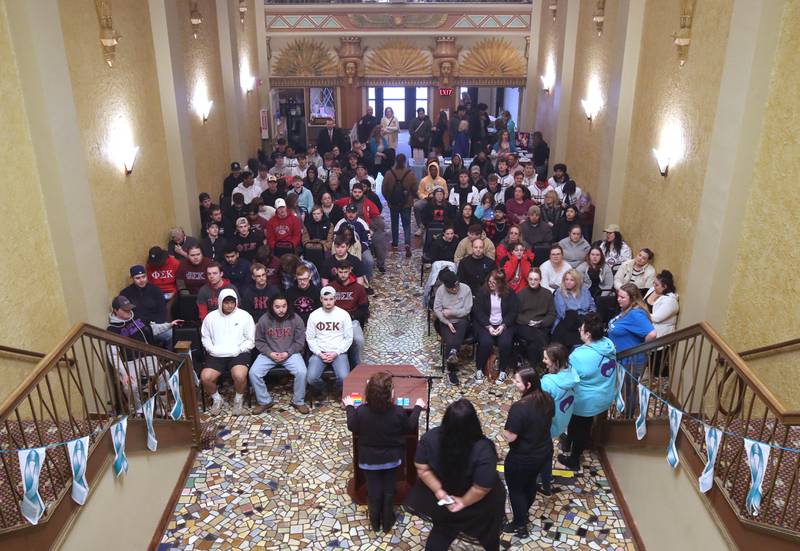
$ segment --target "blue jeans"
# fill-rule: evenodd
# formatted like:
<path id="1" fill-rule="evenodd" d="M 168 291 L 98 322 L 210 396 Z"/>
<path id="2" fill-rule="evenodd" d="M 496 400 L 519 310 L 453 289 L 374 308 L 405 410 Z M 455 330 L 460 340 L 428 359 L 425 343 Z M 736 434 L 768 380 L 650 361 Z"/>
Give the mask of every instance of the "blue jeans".
<path id="1" fill-rule="evenodd" d="M 364 267 L 366 277 L 370 281 L 372 281 L 374 268 L 374 259 L 371 251 L 369 248 L 363 247 L 361 255 L 361 260 Z"/>
<path id="2" fill-rule="evenodd" d="M 359 321 L 353 319 L 352 323 L 353 335 L 353 341 L 348 353 L 351 363 L 354 367 L 360 364 L 361 360 L 361 356 L 364 346 L 364 335 Z"/>
<path id="3" fill-rule="evenodd" d="M 404 235 L 404 243 L 407 247 L 411 245 L 411 208 L 405 208 L 397 209 L 393 207 L 390 207 L 390 217 L 392 241 L 392 246 L 397 247 L 399 243 L 399 224 L 402 223 Z"/>
<path id="4" fill-rule="evenodd" d="M 173 329 L 169 328 L 168 330 L 157 335 L 153 336 L 156 345 L 162 346 L 168 350 L 172 350 L 173 346 Z"/>
<path id="5" fill-rule="evenodd" d="M 259 354 L 249 371 L 249 377 L 250 383 L 254 390 L 258 404 L 262 405 L 266 405 L 273 402 L 264 379 L 270 370 L 277 365 L 283 365 L 294 377 L 292 404 L 300 405 L 304 403 L 307 373 L 307 369 L 305 363 L 301 354 L 295 353 L 279 364 L 267 356 Z"/>
<path id="6" fill-rule="evenodd" d="M 307 378 L 308 385 L 319 391 L 324 391 L 324 386 L 322 376 L 325 367 L 325 363 L 318 355 L 314 354 L 310 358 L 308 363 Z M 337 385 L 340 389 L 344 380 L 350 372 L 350 367 L 347 354 L 343 353 L 338 355 L 331 363 L 337 380 Z"/>

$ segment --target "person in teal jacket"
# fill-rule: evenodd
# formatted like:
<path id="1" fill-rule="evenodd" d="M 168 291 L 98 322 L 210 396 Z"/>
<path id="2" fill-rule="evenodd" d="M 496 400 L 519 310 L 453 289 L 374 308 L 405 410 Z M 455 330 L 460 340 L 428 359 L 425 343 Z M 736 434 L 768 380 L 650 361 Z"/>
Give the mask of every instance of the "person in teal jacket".
<path id="1" fill-rule="evenodd" d="M 567 468 L 579 471 L 581 454 L 588 448 L 591 440 L 591 429 L 594 416 L 608 410 L 614 399 L 616 389 L 617 373 L 616 350 L 612 341 L 605 337 L 602 319 L 595 312 L 586 316 L 580 328 L 581 339 L 584 344 L 573 351 L 569 358 L 569 363 L 577 373 L 580 380 L 575 387 L 575 400 L 566 438 L 561 438 L 561 449 L 566 452 L 571 451 L 570 455 L 558 454 L 558 461 Z"/>
<path id="2" fill-rule="evenodd" d="M 559 343 L 552 343 L 544 349 L 543 359 L 549 373 L 544 375 L 541 380 L 542 390 L 548 393 L 553 398 L 555 406 L 555 412 L 550 429 L 550 437 L 554 439 L 565 433 L 572 416 L 575 397 L 575 388 L 580 379 L 576 371 L 569 363 L 569 353 L 567 348 Z M 545 495 L 551 495 L 552 465 L 552 460 L 542 472 L 542 485 L 541 492 Z"/>

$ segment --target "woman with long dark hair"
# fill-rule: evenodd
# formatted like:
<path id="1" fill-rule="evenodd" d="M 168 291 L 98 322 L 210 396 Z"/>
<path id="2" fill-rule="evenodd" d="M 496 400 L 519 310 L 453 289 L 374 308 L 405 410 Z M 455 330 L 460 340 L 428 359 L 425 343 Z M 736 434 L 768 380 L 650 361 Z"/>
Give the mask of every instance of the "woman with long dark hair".
<path id="1" fill-rule="evenodd" d="M 418 480 L 407 498 L 406 505 L 415 514 L 432 521 L 433 525 L 425 547 L 426 551 L 446 551 L 454 540 L 462 533 L 474 538 L 488 551 L 497 551 L 503 522 L 506 492 L 497 474 L 497 453 L 493 442 L 484 436 L 475 408 L 468 400 L 462 398 L 450 404 L 444 414 L 442 425 L 429 431 L 421 438 L 415 459 Z"/>
<path id="2" fill-rule="evenodd" d="M 505 525 L 503 531 L 523 538 L 528 535 L 529 510 L 535 499 L 537 491 L 537 479 L 545 470 L 545 465 L 552 465 L 553 445 L 550 435 L 550 428 L 554 413 L 554 402 L 552 397 L 542 390 L 539 378 L 533 368 L 525 368 L 517 372 L 513 379 L 515 387 L 521 394 L 521 399 L 511 405 L 503 432 L 504 438 L 509 442 L 510 449 L 505 460 L 505 477 L 513 514 L 513 520 Z"/>
<path id="3" fill-rule="evenodd" d="M 467 237 L 469 227 L 474 224 L 480 224 L 480 220 L 474 215 L 474 206 L 470 203 L 465 203 L 459 210 L 459 216 L 454 219 L 453 227 L 459 239 L 463 239 Z M 455 207 L 452 207 L 451 211 L 455 211 Z"/>
<path id="4" fill-rule="evenodd" d="M 632 259 L 632 252 L 629 246 L 624 240 L 618 225 L 614 224 L 609 224 L 604 230 L 605 234 L 605 238 L 599 245 L 604 255 L 607 264 L 614 275 L 622 263 Z"/>
<path id="5" fill-rule="evenodd" d="M 333 238 L 333 225 L 329 219 L 325 216 L 321 206 L 315 205 L 311 210 L 309 214 L 303 222 L 302 233 L 303 256 L 305 260 L 312 262 L 320 273 L 322 273 L 322 266 L 326 257 L 326 251 L 330 251 Z M 308 167 L 310 172 L 312 167 Z"/>
<path id="6" fill-rule="evenodd" d="M 474 298 L 472 313 L 475 334 L 478 342 L 476 356 L 476 374 L 475 379 L 477 383 L 482 383 L 484 379 L 483 369 L 486 365 L 495 343 L 499 350 L 499 365 L 500 373 L 495 383 L 500 386 L 505 382 L 512 355 L 514 324 L 518 309 L 518 300 L 515 292 L 508 287 L 504 272 L 496 268 L 488 276 L 486 282 Z"/>
<path id="7" fill-rule="evenodd" d="M 346 396 L 343 400 L 346 410 L 348 429 L 358 436 L 359 467 L 364 471 L 367 485 L 368 507 L 371 526 L 376 533 L 382 525 L 384 532 L 389 532 L 395 521 L 395 514 L 393 508 L 397 470 L 404 456 L 404 434 L 412 431 L 416 433 L 419 416 L 425 402 L 421 399 L 417 400 L 409 416 L 402 407 L 393 404 L 393 382 L 391 373 L 381 371 L 371 376 L 367 383 L 365 391 L 366 402 L 356 409 L 352 396 Z"/>
<path id="8" fill-rule="evenodd" d="M 307 167 L 306 175 L 303 180 L 303 185 L 312 193 L 315 203 L 319 203 L 321 193 L 322 193 L 325 188 L 325 183 L 319 178 L 318 174 L 319 170 L 315 165 L 312 164 Z"/>

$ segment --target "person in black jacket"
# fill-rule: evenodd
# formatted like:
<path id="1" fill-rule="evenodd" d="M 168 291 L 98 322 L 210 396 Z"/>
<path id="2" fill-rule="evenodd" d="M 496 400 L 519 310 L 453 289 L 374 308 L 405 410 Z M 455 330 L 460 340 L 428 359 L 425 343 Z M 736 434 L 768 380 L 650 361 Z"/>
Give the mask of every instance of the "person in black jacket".
<path id="1" fill-rule="evenodd" d="M 167 321 L 166 303 L 163 292 L 155 285 L 148 282 L 145 266 L 135 265 L 130 268 L 130 273 L 133 283 L 121 291 L 120 295 L 125 296 L 135 306 L 137 316 L 146 322 L 161 324 Z M 154 342 L 168 348 L 172 347 L 172 331 L 171 328 L 154 336 Z"/>
<path id="2" fill-rule="evenodd" d="M 473 296 L 477 295 L 482 286 L 484 285 L 488 276 L 495 267 L 495 261 L 484 254 L 484 241 L 481 239 L 476 239 L 472 241 L 472 253 L 466 257 L 462 258 L 458 264 L 457 273 L 459 281 L 468 285 L 473 292 Z"/>
<path id="3" fill-rule="evenodd" d="M 500 373 L 495 384 L 500 385 L 505 382 L 512 354 L 514 325 L 518 309 L 518 300 L 516 294 L 508 287 L 503 270 L 493 270 L 489 275 L 483 288 L 479 291 L 474 300 L 472 312 L 474 331 L 478 341 L 476 357 L 476 382 L 482 383 L 484 379 L 483 370 L 491 354 L 493 345 L 497 344 L 499 350 L 500 366 Z"/>
<path id="4" fill-rule="evenodd" d="M 390 531 L 395 521 L 393 504 L 397 471 L 405 454 L 404 445 L 404 435 L 409 432 L 416 432 L 420 413 L 426 404 L 422 399 L 417 399 L 412 412 L 408 416 L 401 406 L 393 405 L 393 388 L 391 373 L 381 371 L 371 376 L 367 383 L 365 391 L 365 403 L 356 409 L 353 396 L 344 397 L 343 402 L 346 407 L 347 426 L 350 431 L 359 436 L 358 446 L 359 466 L 364 472 L 366 478 L 369 516 L 372 529 L 377 532 L 382 524 L 384 532 Z"/>
<path id="5" fill-rule="evenodd" d="M 456 234 L 451 223 L 446 223 L 440 237 L 435 239 L 431 245 L 429 256 L 432 262 L 443 261 L 453 262 L 456 248 L 457 248 L 459 241 L 456 237 Z"/>

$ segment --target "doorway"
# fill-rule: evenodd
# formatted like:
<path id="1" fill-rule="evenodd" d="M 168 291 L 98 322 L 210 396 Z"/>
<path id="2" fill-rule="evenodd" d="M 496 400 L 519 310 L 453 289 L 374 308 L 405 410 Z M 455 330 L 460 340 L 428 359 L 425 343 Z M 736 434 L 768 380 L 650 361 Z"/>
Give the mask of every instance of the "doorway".
<path id="1" fill-rule="evenodd" d="M 416 110 L 421 107 L 425 109 L 426 114 L 429 114 L 429 87 L 393 87 L 387 86 L 385 87 L 367 87 L 367 102 L 373 109 L 376 117 L 381 118 L 386 107 L 392 109 L 401 129 L 407 130 L 409 121 L 416 117 Z"/>

